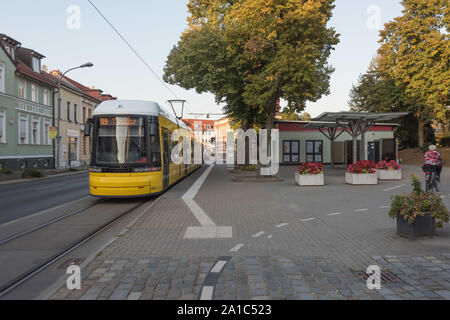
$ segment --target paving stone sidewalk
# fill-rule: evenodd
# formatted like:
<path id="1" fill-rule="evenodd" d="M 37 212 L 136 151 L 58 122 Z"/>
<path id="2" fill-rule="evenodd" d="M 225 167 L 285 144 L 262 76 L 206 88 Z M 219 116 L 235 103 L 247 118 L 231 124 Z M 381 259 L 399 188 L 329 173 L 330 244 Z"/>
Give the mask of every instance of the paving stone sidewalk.
<path id="1" fill-rule="evenodd" d="M 187 227 L 199 224 L 181 197 L 203 171 L 197 172 L 167 192 L 137 224 L 97 256 L 82 272 L 82 290 L 68 291 L 63 284 L 50 299 L 109 299 L 113 300 L 182 299 L 198 299 L 206 278 L 219 257 L 231 257 L 214 287 L 213 300 L 274 299 L 450 299 L 450 230 L 448 226 L 439 232 L 437 237 L 415 241 L 404 239 L 395 234 L 395 222 L 387 217 L 386 203 L 392 193 L 409 190 L 383 191 L 406 181 L 385 183 L 373 188 L 355 188 L 340 184 L 340 171 L 333 171 L 328 174 L 328 186 L 324 188 L 298 189 L 292 183 L 293 168 L 281 168 L 280 175 L 285 181 L 266 183 L 232 183 L 232 175 L 225 167 L 215 167 L 195 198 L 199 205 L 217 225 L 233 226 L 233 239 L 183 239 Z M 382 290 L 369 290 L 360 275 L 370 265 L 378 265 L 383 272 L 388 272 L 394 276 L 393 283 L 382 283 Z M 443 189 L 450 193 L 450 187 L 444 184 Z"/>

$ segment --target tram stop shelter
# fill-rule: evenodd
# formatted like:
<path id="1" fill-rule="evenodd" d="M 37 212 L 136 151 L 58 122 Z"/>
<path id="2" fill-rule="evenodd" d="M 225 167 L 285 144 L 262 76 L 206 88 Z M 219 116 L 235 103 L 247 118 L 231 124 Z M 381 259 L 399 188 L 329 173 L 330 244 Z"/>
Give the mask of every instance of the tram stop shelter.
<path id="1" fill-rule="evenodd" d="M 308 128 L 313 128 L 317 129 L 331 141 L 331 165 L 334 166 L 333 146 L 334 142 L 342 133 L 347 132 L 352 137 L 353 143 L 352 153 L 353 155 L 353 162 L 357 162 L 358 146 L 358 136 L 361 136 L 360 151 L 362 161 L 363 160 L 367 160 L 366 147 L 366 134 L 369 129 L 378 123 L 392 121 L 400 118 L 409 114 L 408 112 L 386 113 L 356 112 L 326 112 L 313 119 L 310 123 L 305 126 Z"/>

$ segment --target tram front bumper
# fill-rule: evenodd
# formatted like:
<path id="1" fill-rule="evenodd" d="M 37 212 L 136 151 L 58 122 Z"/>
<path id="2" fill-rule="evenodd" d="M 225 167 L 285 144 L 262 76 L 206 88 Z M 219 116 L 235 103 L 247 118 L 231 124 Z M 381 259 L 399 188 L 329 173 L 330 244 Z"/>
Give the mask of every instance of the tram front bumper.
<path id="1" fill-rule="evenodd" d="M 136 174 L 136 175 L 129 174 L 125 175 L 117 175 L 117 174 L 110 176 L 103 174 L 90 174 L 90 194 L 94 196 L 107 197 L 127 197 L 148 195 L 152 193 L 150 176 L 146 175 L 144 176 Z"/>

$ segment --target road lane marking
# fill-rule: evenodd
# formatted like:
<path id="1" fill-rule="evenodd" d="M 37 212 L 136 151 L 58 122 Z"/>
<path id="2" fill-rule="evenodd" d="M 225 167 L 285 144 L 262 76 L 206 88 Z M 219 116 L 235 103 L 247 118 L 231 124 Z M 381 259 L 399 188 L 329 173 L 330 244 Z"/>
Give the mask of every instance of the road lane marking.
<path id="1" fill-rule="evenodd" d="M 381 206 L 380 209 L 386 209 L 392 207 L 389 205 L 385 206 Z"/>
<path id="2" fill-rule="evenodd" d="M 282 223 L 280 224 L 275 227 L 280 228 L 290 225 L 287 223 Z"/>
<path id="3" fill-rule="evenodd" d="M 212 268 L 210 272 L 213 273 L 220 273 L 225 265 L 226 265 L 228 261 L 221 260 L 217 262 L 216 265 Z"/>
<path id="4" fill-rule="evenodd" d="M 314 220 L 317 218 L 309 218 L 305 219 L 301 219 L 302 222 L 309 222 Z"/>
<path id="5" fill-rule="evenodd" d="M 200 300 L 212 300 L 214 288 L 213 286 L 205 286 L 202 288 L 202 292 L 201 295 Z"/>
<path id="6" fill-rule="evenodd" d="M 261 231 L 257 233 L 252 236 L 253 238 L 257 238 L 263 235 L 264 234 L 266 233 L 263 231 Z"/>
<path id="7" fill-rule="evenodd" d="M 364 208 L 366 209 L 359 209 L 353 211 L 355 212 L 366 212 L 370 210 L 368 209 Z"/>
<path id="8" fill-rule="evenodd" d="M 337 213 L 331 213 L 327 215 L 329 216 L 333 216 L 342 215 L 342 213 L 340 212 L 335 212 Z"/>
<path id="9" fill-rule="evenodd" d="M 270 235 L 269 234 L 268 239 L 272 239 L 273 235 Z"/>
<path id="10" fill-rule="evenodd" d="M 182 197 L 182 199 L 191 199 L 195 198 L 196 195 L 205 181 L 206 181 L 206 179 L 212 170 L 214 166 L 215 165 L 210 165 L 197 180 L 191 187 Z"/>
<path id="11" fill-rule="evenodd" d="M 58 205 L 30 215 L 17 219 L 10 221 L 0 225 L 0 228 L 8 226 L 12 224 L 20 222 L 24 220 L 38 216 L 46 213 L 52 210 L 59 209 L 65 206 L 73 204 L 79 201 L 86 200 L 84 199 L 93 198 L 90 196 L 87 196 L 80 198 L 69 202 Z"/>
<path id="12" fill-rule="evenodd" d="M 238 252 L 243 246 L 244 248 L 244 244 L 239 244 L 237 245 L 230 250 L 230 252 Z"/>
<path id="13" fill-rule="evenodd" d="M 203 210 L 193 199 L 183 199 L 186 204 L 197 219 L 200 222 L 201 226 L 216 226 L 216 225 Z"/>
<path id="14" fill-rule="evenodd" d="M 401 188 L 406 186 L 406 184 L 404 184 L 390 188 L 384 190 L 384 192 L 386 192 Z"/>
<path id="15" fill-rule="evenodd" d="M 444 195 L 440 197 L 443 199 L 447 197 Z"/>
<path id="16" fill-rule="evenodd" d="M 232 238 L 232 226 L 217 226 L 214 222 L 196 202 L 194 198 L 197 194 L 215 165 L 210 165 L 181 198 L 185 203 L 198 221 L 201 226 L 191 226 L 187 227 L 184 237 L 186 239 L 223 239 Z"/>

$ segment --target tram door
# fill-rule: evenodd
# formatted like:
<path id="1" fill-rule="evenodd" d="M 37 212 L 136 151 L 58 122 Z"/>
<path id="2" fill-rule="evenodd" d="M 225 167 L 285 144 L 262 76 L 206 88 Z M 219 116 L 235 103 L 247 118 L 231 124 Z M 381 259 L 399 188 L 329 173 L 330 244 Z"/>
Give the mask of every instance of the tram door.
<path id="1" fill-rule="evenodd" d="M 170 147 L 169 140 L 169 133 L 167 129 L 163 128 L 160 130 L 162 131 L 162 135 L 163 159 L 163 189 L 166 189 L 169 185 L 169 172 L 170 154 L 169 145 Z"/>

